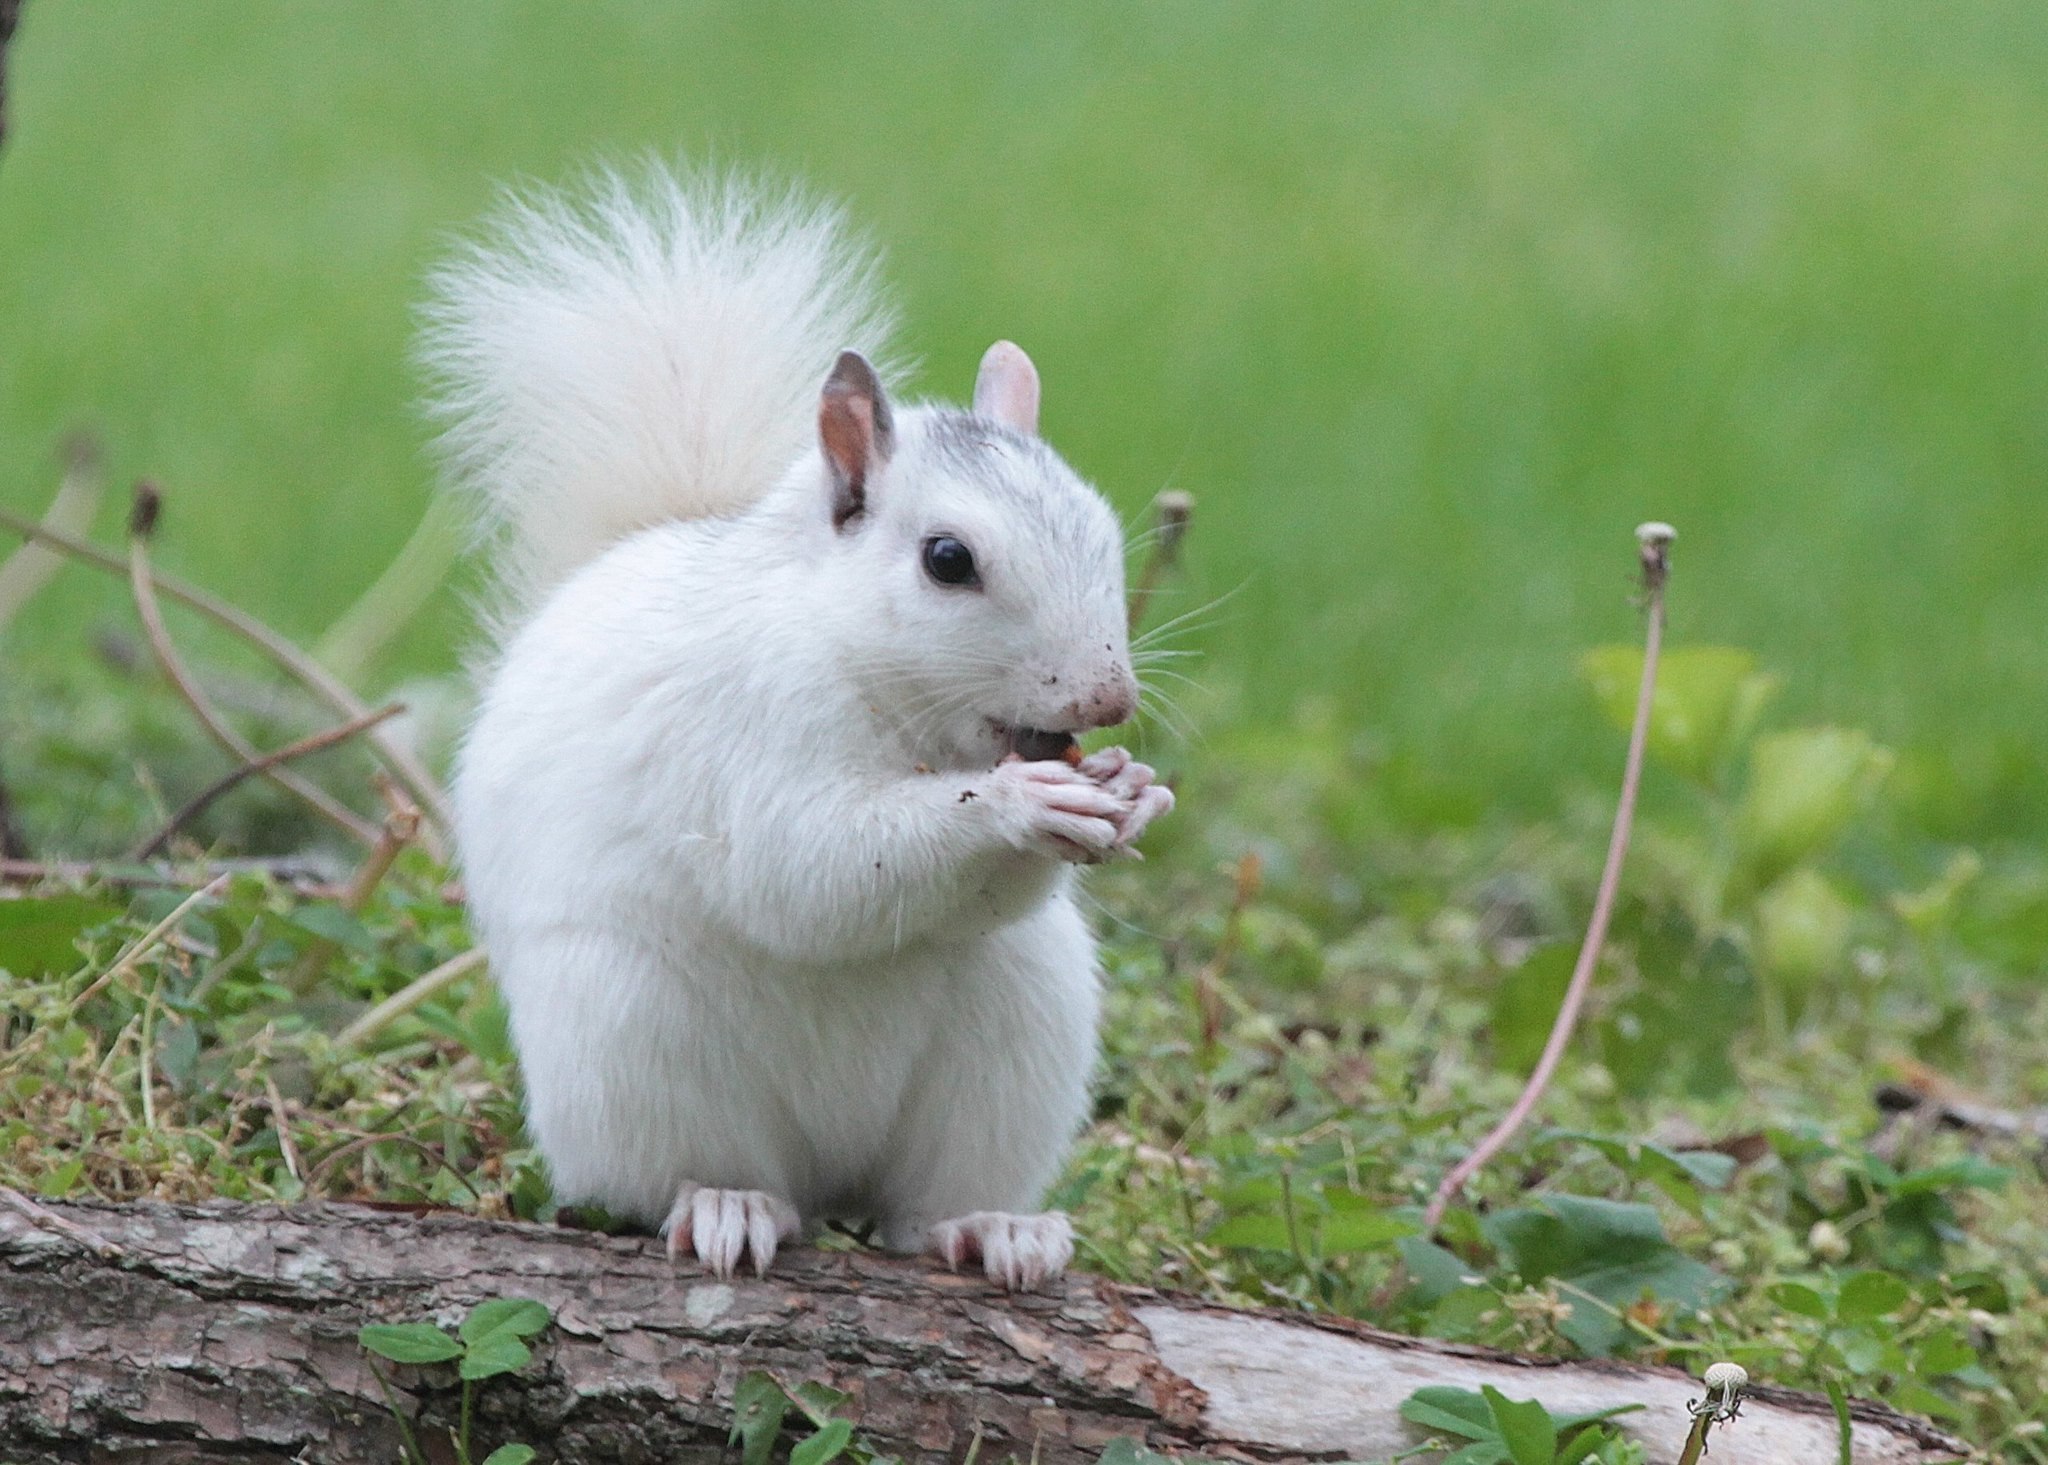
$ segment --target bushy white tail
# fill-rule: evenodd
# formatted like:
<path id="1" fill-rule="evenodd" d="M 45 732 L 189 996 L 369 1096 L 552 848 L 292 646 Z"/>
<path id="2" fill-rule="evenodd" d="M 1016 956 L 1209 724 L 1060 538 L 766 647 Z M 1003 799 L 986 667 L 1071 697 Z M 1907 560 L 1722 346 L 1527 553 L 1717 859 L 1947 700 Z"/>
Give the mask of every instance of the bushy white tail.
<path id="1" fill-rule="evenodd" d="M 423 347 L 452 478 L 471 495 L 496 548 L 505 612 L 515 618 L 555 583 L 624 534 L 659 521 L 731 513 L 758 499 L 813 438 L 819 389 L 841 349 L 880 353 L 892 321 L 876 290 L 872 255 L 847 240 L 838 211 L 734 177 L 682 177 L 653 166 L 639 179 L 606 170 L 576 192 L 510 197 L 484 236 L 434 275 Z"/>

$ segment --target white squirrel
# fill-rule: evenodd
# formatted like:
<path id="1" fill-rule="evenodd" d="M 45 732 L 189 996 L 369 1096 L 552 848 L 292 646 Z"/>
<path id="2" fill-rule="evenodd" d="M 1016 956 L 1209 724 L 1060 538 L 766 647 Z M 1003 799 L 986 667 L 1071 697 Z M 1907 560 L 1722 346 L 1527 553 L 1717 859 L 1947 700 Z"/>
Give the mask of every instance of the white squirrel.
<path id="1" fill-rule="evenodd" d="M 758 1271 L 808 1223 L 869 1219 L 886 1247 L 981 1262 L 992 1281 L 1032 1287 L 1071 1260 L 1068 1218 L 1036 1209 L 1085 1113 L 1099 1017 L 1095 944 L 1076 902 L 1072 866 L 1122 854 L 1174 798 L 1120 748 L 1075 759 L 1074 734 L 1129 720 L 1139 697 L 1127 640 L 1122 535 L 1112 509 L 1037 436 L 1039 377 L 1021 349 L 1000 341 L 983 358 L 970 410 L 892 404 L 869 360 L 888 330 L 869 258 L 846 241 L 835 212 L 734 180 L 680 179 L 657 170 L 639 187 L 606 173 L 581 193 L 511 200 L 487 235 L 436 276 L 425 341 L 453 475 L 496 529 L 502 598 L 497 655 L 459 760 L 454 802 L 470 907 L 510 1013 L 531 1132 L 563 1201 L 587 1201 L 654 1227 L 723 1277 L 746 1255 Z"/>

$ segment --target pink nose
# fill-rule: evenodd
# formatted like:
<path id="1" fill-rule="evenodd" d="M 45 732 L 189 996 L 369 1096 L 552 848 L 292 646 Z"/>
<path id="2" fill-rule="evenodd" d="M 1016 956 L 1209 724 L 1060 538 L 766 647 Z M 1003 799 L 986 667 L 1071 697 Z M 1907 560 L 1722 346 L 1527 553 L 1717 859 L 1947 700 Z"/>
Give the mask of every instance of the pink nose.
<path id="1" fill-rule="evenodd" d="M 1129 721 L 1136 711 L 1137 689 L 1128 674 L 1120 674 L 1098 683 L 1089 693 L 1069 704 L 1065 711 L 1067 719 L 1080 728 L 1101 728 L 1113 726 Z"/>

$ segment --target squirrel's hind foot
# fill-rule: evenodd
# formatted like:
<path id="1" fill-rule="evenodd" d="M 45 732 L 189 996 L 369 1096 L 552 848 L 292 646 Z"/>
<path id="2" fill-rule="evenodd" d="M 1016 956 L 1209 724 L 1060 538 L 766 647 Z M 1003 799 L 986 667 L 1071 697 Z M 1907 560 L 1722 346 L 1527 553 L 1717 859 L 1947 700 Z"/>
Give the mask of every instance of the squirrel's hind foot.
<path id="1" fill-rule="evenodd" d="M 801 1218 L 790 1202 L 762 1191 L 720 1190 L 685 1182 L 661 1228 L 671 1260 L 689 1252 L 723 1281 L 732 1278 L 743 1254 L 749 1257 L 757 1276 L 765 1274 L 781 1242 L 797 1235 Z"/>
<path id="2" fill-rule="evenodd" d="M 987 1279 L 1011 1291 L 1032 1289 L 1062 1273 L 1073 1256 L 1073 1231 L 1068 1217 L 1059 1211 L 1024 1216 L 1000 1212 L 978 1212 L 935 1224 L 927 1235 L 926 1248 L 957 1270 L 962 1262 L 979 1256 Z"/>

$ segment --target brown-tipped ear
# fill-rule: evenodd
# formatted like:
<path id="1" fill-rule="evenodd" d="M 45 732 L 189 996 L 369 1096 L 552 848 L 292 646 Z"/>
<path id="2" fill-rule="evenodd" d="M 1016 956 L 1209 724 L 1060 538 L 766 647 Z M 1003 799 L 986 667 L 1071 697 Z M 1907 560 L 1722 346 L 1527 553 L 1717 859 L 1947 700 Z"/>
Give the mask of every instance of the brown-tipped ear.
<path id="1" fill-rule="evenodd" d="M 894 442 L 891 413 L 879 379 L 870 363 L 857 351 L 842 351 L 821 392 L 819 411 L 819 438 L 834 487 L 833 516 L 834 528 L 843 528 L 865 510 L 868 477 L 888 459 Z"/>
<path id="2" fill-rule="evenodd" d="M 1036 434 L 1040 401 L 1040 381 L 1036 368 L 1026 353 L 1014 343 L 1004 340 L 993 344 L 982 357 L 973 394 L 973 409 L 976 414 L 987 417 L 1027 434 Z"/>

